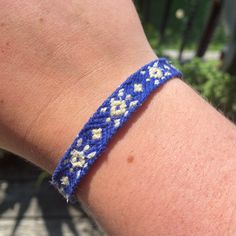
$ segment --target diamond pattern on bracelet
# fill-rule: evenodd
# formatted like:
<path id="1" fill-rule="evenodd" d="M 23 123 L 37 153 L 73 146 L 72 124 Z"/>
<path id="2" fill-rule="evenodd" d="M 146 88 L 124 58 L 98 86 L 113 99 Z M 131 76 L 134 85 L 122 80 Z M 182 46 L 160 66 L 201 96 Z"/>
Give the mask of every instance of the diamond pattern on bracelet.
<path id="1" fill-rule="evenodd" d="M 105 149 L 111 138 L 124 123 L 128 120 L 132 113 L 140 107 L 149 95 L 156 89 L 171 78 L 177 77 L 181 78 L 182 74 L 164 58 L 160 58 L 153 61 L 143 67 L 128 78 L 125 82 L 121 84 L 111 96 L 102 104 L 85 125 L 79 133 L 70 147 L 64 155 L 56 168 L 53 174 L 51 182 L 68 201 L 75 202 L 76 198 L 74 194 L 77 186 L 83 177 L 86 175 L 90 168 Z"/>

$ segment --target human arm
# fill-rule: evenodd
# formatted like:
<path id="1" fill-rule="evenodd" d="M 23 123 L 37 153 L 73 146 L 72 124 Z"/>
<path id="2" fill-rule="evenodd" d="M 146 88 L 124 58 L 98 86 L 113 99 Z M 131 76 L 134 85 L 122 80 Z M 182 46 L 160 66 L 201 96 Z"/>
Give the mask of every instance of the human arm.
<path id="1" fill-rule="evenodd" d="M 118 3 L 111 1 L 88 1 L 68 3 L 64 1 L 41 3 L 35 0 L 34 4 L 14 1 L 2 1 L 0 17 L 2 36 L 1 41 L 0 72 L 0 146 L 16 153 L 51 173 L 66 149 L 87 120 L 97 108 L 125 78 L 144 64 L 156 57 L 147 42 L 131 1 L 124 0 Z M 234 236 L 236 224 L 234 215 L 236 188 L 235 164 L 236 152 L 236 127 L 214 109 L 181 80 L 174 79 L 164 85 L 162 89 L 154 93 L 112 140 L 107 150 L 99 159 L 78 188 L 78 196 L 89 208 L 108 233 L 115 235 L 223 235 L 228 233 Z"/>

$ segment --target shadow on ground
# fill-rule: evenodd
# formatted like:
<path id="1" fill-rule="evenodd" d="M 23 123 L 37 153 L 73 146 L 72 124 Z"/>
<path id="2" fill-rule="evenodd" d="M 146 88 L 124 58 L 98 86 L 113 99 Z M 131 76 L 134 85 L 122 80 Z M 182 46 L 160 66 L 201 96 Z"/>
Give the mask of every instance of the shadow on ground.
<path id="1" fill-rule="evenodd" d="M 78 235 L 104 235 L 98 228 L 94 221 L 85 213 L 80 204 L 74 206 L 65 203 L 65 201 L 49 183 L 49 178 L 45 177 L 39 185 L 39 176 L 43 174 L 40 170 L 30 164 L 11 154 L 7 154 L 4 158 L 0 158 L 0 235 L 12 235 L 10 236 L 20 235 L 24 232 L 23 236 L 30 235 L 47 235 L 51 236 Z"/>

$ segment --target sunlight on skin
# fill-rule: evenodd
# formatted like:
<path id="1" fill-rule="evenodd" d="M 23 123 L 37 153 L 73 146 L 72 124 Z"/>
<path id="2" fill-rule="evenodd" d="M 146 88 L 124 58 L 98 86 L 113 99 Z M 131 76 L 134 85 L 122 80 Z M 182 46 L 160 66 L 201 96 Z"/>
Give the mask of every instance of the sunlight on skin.
<path id="1" fill-rule="evenodd" d="M 147 42 L 133 5 L 130 0 L 112 1 L 72 1 L 68 2 L 61 0 L 56 3 L 35 0 L 30 2 L 12 1 L 4 1 L 0 2 L 0 43 L 1 47 L 0 62 L 0 146 L 21 156 L 51 173 L 66 149 L 84 124 L 97 108 L 127 77 L 141 66 L 156 57 Z M 173 79 L 155 93 L 151 97 L 112 140 L 107 150 L 90 172 L 78 189 L 78 195 L 110 235 L 152 235 L 235 235 L 236 225 L 234 211 L 236 204 L 236 127 L 197 95 L 189 86 L 177 79 Z"/>

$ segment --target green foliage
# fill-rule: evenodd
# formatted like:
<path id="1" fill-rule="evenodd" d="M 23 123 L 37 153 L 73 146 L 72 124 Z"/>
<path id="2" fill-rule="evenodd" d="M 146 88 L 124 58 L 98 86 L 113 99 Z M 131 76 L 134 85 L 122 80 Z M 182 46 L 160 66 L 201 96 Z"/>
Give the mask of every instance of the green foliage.
<path id="1" fill-rule="evenodd" d="M 196 58 L 184 64 L 180 64 L 176 61 L 177 66 L 183 71 L 185 80 L 218 109 L 222 110 L 225 114 L 227 116 L 233 120 L 236 120 L 236 76 L 232 76 L 220 70 L 219 62 L 213 61 L 207 61 Z M 163 55 L 163 50 L 168 49 L 179 49 L 181 43 L 183 30 L 188 16 L 191 10 L 191 3 L 187 0 L 179 0 L 181 1 L 174 0 L 171 9 L 164 39 L 160 43 L 160 35 L 159 31 L 164 9 L 165 0 L 158 1 L 154 0 L 149 1 L 149 11 L 145 21 L 145 11 L 142 7 L 141 1 L 136 0 L 136 2 L 144 27 L 148 40 L 158 56 Z M 192 28 L 191 28 L 186 49 L 190 49 L 195 50 L 207 18 L 209 14 L 209 10 L 212 2 L 209 0 L 199 2 Z M 222 50 L 226 41 L 226 37 L 222 23 L 217 28 L 212 41 L 209 46 L 209 50 Z M 177 12 L 181 10 L 183 17 L 177 17 Z"/>
<path id="2" fill-rule="evenodd" d="M 236 114 L 236 76 L 232 76 L 228 74 L 221 71 L 217 62 L 213 61 L 207 61 L 200 59 L 196 58 L 189 62 L 182 65 L 177 62 L 175 63 L 182 71 L 184 75 L 184 80 L 192 86 L 202 95 L 216 107 L 224 112 L 226 116 L 227 116 L 233 120 L 235 120 Z"/>
<path id="3" fill-rule="evenodd" d="M 173 0 L 171 6 L 170 13 L 168 19 L 164 38 L 161 43 L 161 45 L 172 49 L 179 49 L 182 39 L 184 29 L 186 25 L 187 20 L 192 9 L 191 2 L 193 1 L 185 0 Z M 166 0 L 152 0 L 148 1 L 144 4 L 143 1 L 135 0 L 136 5 L 146 33 L 154 44 L 159 41 L 160 37 L 160 32 L 159 32 L 163 16 Z M 192 27 L 189 32 L 188 38 L 188 42 L 185 49 L 196 49 L 198 43 L 202 34 L 203 29 L 208 18 L 212 2 L 211 0 L 207 0 L 205 1 L 199 1 L 196 7 L 196 11 Z M 214 34 L 209 47 L 210 50 L 221 50 L 224 44 L 227 40 L 222 23 L 221 21 Z M 178 18 L 177 13 L 180 9 L 183 13 L 183 16 Z M 143 5 L 145 5 L 149 10 L 147 11 L 145 10 Z M 149 15 L 145 17 L 145 12 Z"/>

